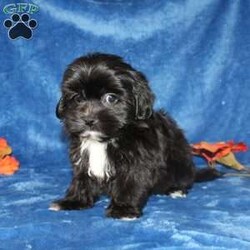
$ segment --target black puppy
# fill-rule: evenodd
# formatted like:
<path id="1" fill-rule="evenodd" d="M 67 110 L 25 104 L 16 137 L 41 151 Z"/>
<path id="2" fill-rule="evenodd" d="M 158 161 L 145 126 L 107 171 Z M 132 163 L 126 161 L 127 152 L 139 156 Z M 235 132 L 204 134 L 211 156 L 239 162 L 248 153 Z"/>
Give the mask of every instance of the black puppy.
<path id="1" fill-rule="evenodd" d="M 67 69 L 64 75 L 62 87 L 62 96 L 57 107 L 57 115 L 62 121 L 70 141 L 70 157 L 73 168 L 73 179 L 64 199 L 56 201 L 50 205 L 50 210 L 68 210 L 89 208 L 93 206 L 95 202 L 102 193 L 111 196 L 111 202 L 106 212 L 107 216 L 116 218 L 133 219 L 141 216 L 143 207 L 151 194 L 163 194 L 175 196 L 184 196 L 191 187 L 195 180 L 212 179 L 217 177 L 217 173 L 207 170 L 197 174 L 193 163 L 189 144 L 175 122 L 164 111 L 154 112 L 153 107 L 154 97 L 143 74 L 137 71 L 119 57 L 114 55 L 96 53 L 76 59 Z"/>

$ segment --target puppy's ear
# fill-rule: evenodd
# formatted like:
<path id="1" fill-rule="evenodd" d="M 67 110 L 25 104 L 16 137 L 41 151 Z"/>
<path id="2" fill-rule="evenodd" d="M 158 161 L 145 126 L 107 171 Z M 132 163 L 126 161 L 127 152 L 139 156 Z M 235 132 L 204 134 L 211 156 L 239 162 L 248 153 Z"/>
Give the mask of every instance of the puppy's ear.
<path id="1" fill-rule="evenodd" d="M 56 114 L 57 118 L 61 119 L 63 116 L 63 98 L 61 97 L 56 107 Z"/>
<path id="2" fill-rule="evenodd" d="M 148 85 L 148 81 L 147 80 L 143 74 L 139 72 L 133 72 L 134 83 L 133 86 L 133 91 L 132 89 L 135 99 L 135 116 L 137 120 L 144 120 L 148 118 L 152 115 L 153 111 L 154 96 Z"/>

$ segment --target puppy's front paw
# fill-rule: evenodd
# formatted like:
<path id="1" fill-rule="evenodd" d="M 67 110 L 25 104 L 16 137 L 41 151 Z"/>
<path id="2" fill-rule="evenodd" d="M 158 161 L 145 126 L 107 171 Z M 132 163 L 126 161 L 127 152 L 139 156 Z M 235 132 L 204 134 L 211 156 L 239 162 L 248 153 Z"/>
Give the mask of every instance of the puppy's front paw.
<path id="1" fill-rule="evenodd" d="M 54 202 L 50 204 L 49 209 L 49 210 L 53 211 L 57 211 L 62 210 L 61 206 L 56 202 Z"/>
<path id="2" fill-rule="evenodd" d="M 138 218 L 142 215 L 142 213 L 139 209 L 131 207 L 132 206 L 128 206 L 122 205 L 123 206 L 115 205 L 110 205 L 108 209 L 107 207 L 106 214 L 106 216 L 118 219 L 127 220 L 127 221 L 134 220 Z"/>
<path id="3" fill-rule="evenodd" d="M 171 198 L 175 199 L 178 198 L 186 198 L 186 192 L 185 194 L 182 190 L 179 190 L 172 192 L 169 194 Z"/>
<path id="4" fill-rule="evenodd" d="M 54 202 L 50 204 L 49 210 L 55 211 L 66 210 L 79 210 L 92 207 L 91 206 L 91 205 L 84 204 L 84 203 L 78 200 L 75 200 L 63 199 Z"/>

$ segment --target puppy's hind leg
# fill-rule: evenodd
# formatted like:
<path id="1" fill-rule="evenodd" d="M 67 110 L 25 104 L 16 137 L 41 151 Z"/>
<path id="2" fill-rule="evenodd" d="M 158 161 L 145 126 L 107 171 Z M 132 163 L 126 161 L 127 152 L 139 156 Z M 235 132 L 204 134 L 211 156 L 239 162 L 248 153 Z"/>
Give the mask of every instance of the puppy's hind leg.
<path id="1" fill-rule="evenodd" d="M 166 194 L 171 196 L 170 197 L 174 199 L 179 198 L 186 198 L 187 195 L 189 190 L 192 186 L 194 182 L 194 179 L 195 171 L 193 163 L 187 159 L 180 162 L 174 162 L 172 176 L 170 187 L 167 191 Z"/>

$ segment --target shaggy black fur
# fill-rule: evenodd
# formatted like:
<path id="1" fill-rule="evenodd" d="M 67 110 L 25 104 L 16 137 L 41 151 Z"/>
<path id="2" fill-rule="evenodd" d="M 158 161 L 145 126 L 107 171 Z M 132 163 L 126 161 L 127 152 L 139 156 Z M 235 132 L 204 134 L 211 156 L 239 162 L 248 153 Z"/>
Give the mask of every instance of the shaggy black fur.
<path id="1" fill-rule="evenodd" d="M 154 112 L 153 107 L 154 97 L 143 74 L 134 69 L 117 56 L 97 53 L 76 59 L 68 68 L 64 75 L 62 87 L 62 97 L 57 107 L 57 115 L 63 122 L 70 141 L 70 156 L 73 168 L 73 179 L 64 199 L 54 202 L 51 206 L 51 210 L 62 210 L 91 208 L 100 195 L 104 193 L 111 197 L 111 202 L 106 212 L 107 216 L 117 218 L 133 218 L 140 217 L 144 206 L 151 194 L 169 194 L 175 191 L 181 191 L 184 195 L 191 188 L 196 178 L 200 181 L 210 172 L 204 172 L 196 175 L 189 145 L 182 132 L 178 127 L 175 121 L 162 111 Z M 107 162 L 103 178 L 90 173 L 89 147 L 84 144 L 90 142 L 105 146 Z M 208 179 L 216 177 L 212 172 Z"/>

